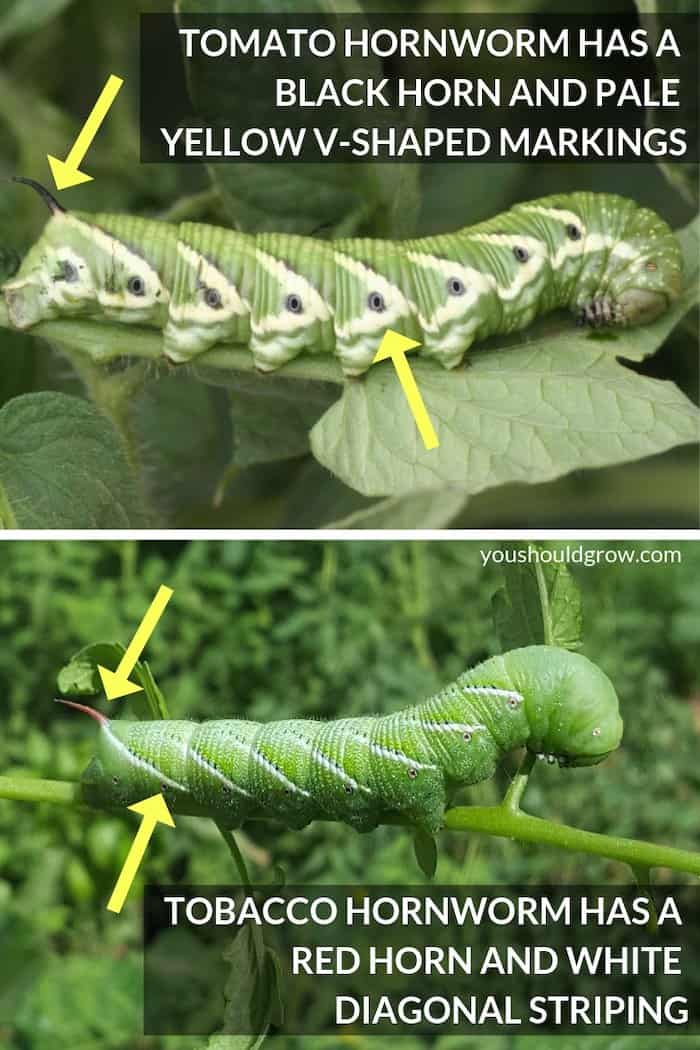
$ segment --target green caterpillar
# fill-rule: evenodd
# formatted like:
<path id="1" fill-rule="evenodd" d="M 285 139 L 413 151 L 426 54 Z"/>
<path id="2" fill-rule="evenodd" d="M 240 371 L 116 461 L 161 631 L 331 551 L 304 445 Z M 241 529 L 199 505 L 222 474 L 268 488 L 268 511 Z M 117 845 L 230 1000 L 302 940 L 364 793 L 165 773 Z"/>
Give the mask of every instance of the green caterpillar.
<path id="1" fill-rule="evenodd" d="M 573 310 L 581 324 L 645 324 L 664 312 L 681 291 L 680 245 L 667 224 L 653 212 L 619 196 L 586 192 L 553 196 L 517 205 L 503 215 L 453 233 L 398 242 L 360 238 L 325 241 L 302 236 L 268 233 L 252 235 L 187 221 L 178 225 L 123 215 L 67 213 L 39 183 L 19 178 L 43 195 L 52 213 L 42 235 L 24 259 L 15 278 L 2 286 L 11 323 L 22 330 L 50 317 L 79 316 L 145 325 L 162 330 L 164 355 L 173 362 L 187 362 L 219 343 L 249 346 L 258 370 L 272 372 L 302 353 L 334 353 L 346 376 L 359 376 L 371 366 L 383 334 L 390 327 L 421 343 L 421 352 L 450 370 L 458 366 L 472 343 L 492 335 L 522 330 L 541 314 L 563 307 Z"/>
<path id="2" fill-rule="evenodd" d="M 586 657 L 556 647 L 532 646 L 511 651 L 483 662 L 422 703 L 386 716 L 345 718 L 327 722 L 295 719 L 261 724 L 247 720 L 114 722 L 87 706 L 63 701 L 93 716 L 100 724 L 98 752 L 83 776 L 84 799 L 95 808 L 114 808 L 131 804 L 160 791 L 173 812 L 211 816 L 226 827 L 237 827 L 249 819 L 274 819 L 297 829 L 318 818 L 345 822 L 359 831 L 368 831 L 398 816 L 432 834 L 440 828 L 445 810 L 455 790 L 491 777 L 502 754 L 522 746 L 565 767 L 597 764 L 620 745 L 622 726 L 616 693 L 608 677 Z"/>

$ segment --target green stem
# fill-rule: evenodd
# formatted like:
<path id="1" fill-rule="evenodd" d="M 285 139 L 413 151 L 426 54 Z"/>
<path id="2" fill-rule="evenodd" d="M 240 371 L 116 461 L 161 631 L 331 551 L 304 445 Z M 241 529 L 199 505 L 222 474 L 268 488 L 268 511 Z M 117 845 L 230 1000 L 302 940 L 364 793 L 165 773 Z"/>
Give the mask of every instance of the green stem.
<path id="1" fill-rule="evenodd" d="M 81 790 L 80 784 L 75 782 L 46 780 L 7 776 L 0 776 L 0 798 L 12 800 L 36 802 L 50 802 L 65 805 L 73 805 L 82 803 Z"/>
<path id="2" fill-rule="evenodd" d="M 217 822 L 215 822 L 218 829 L 224 840 L 236 866 L 242 884 L 246 891 L 251 891 L 252 885 L 245 861 L 236 840 L 234 833 Z"/>
<path id="3" fill-rule="evenodd" d="M 185 221 L 198 221 L 220 202 L 220 195 L 218 189 L 213 186 L 203 190 L 181 198 L 160 214 L 159 218 L 163 221 L 174 223 L 179 223 Z"/>
<path id="4" fill-rule="evenodd" d="M 535 560 L 535 573 L 542 614 L 543 632 L 543 643 L 548 646 L 553 644 L 553 637 L 548 589 L 542 566 L 539 560 Z"/>
<path id="5" fill-rule="evenodd" d="M 506 809 L 515 813 L 519 812 L 520 808 L 520 803 L 527 785 L 529 776 L 535 763 L 536 757 L 534 753 L 526 751 L 522 762 L 517 772 L 513 778 L 501 804 Z"/>
<path id="6" fill-rule="evenodd" d="M 635 870 L 661 867 L 700 876 L 700 854 L 647 842 L 594 833 L 554 823 L 506 806 L 505 801 L 501 805 L 489 807 L 456 807 L 445 813 L 445 829 L 457 831 L 472 831 L 523 841 L 555 846 L 567 850 L 601 856 L 628 864 Z M 0 776 L 0 799 L 35 802 L 49 802 L 65 805 L 80 805 L 82 801 L 80 783 L 7 776 Z M 217 824 L 236 866 L 244 888 L 251 890 L 251 882 L 246 865 L 233 833 Z M 525 776 L 522 766 L 516 777 Z"/>
<path id="7" fill-rule="evenodd" d="M 0 486 L 0 529 L 13 529 L 17 528 L 17 522 L 9 501 L 4 489 Z"/>
<path id="8" fill-rule="evenodd" d="M 450 830 L 479 832 L 520 841 L 551 845 L 567 850 L 601 856 L 637 867 L 642 866 L 649 868 L 663 867 L 700 876 L 700 854 L 661 845 L 590 832 L 555 823 L 498 805 L 491 807 L 456 807 L 445 813 L 445 827 Z"/>

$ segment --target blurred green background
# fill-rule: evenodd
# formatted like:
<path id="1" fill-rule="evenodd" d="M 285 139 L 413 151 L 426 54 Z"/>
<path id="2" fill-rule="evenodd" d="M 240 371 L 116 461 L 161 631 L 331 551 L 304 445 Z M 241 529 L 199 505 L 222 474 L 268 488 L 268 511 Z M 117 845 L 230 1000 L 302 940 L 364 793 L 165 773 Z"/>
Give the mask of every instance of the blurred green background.
<path id="1" fill-rule="evenodd" d="M 481 553 L 496 545 L 463 542 L 46 542 L 10 542 L 0 545 L 0 774 L 76 780 L 91 756 L 96 734 L 92 722 L 51 702 L 57 673 L 77 649 L 96 640 L 127 641 L 161 582 L 174 588 L 175 595 L 148 646 L 147 657 L 175 718 L 330 716 L 385 712 L 412 703 L 500 648 L 491 617 L 491 597 L 504 581 L 499 566 L 482 567 Z M 177 833 L 155 834 L 136 884 L 118 920 L 104 907 L 133 834 L 133 821 L 64 807 L 0 801 L 0 1046 L 18 1050 L 123 1050 L 130 1048 L 191 1050 L 198 1042 L 141 1038 L 140 897 L 144 879 L 175 883 L 227 883 L 234 880 L 230 856 L 212 823 L 179 817 Z M 623 748 L 598 768 L 564 771 L 538 763 L 524 805 L 535 814 L 594 830 L 698 849 L 700 693 L 700 544 L 580 544 L 572 540 L 570 548 L 635 551 L 634 565 L 569 566 L 584 596 L 584 651 L 610 675 L 619 692 L 625 724 Z M 263 824 L 248 825 L 243 844 L 254 878 L 265 881 L 280 864 L 290 883 L 422 881 L 409 832 L 389 826 L 362 837 L 343 825 L 319 822 L 298 833 Z M 618 863 L 490 838 L 450 833 L 440 835 L 437 880 L 448 883 L 630 883 L 630 871 Z M 489 804 L 501 798 L 516 764 L 512 757 L 504 761 L 495 778 L 465 793 L 466 801 Z M 635 557 L 640 551 L 679 549 L 681 564 L 643 565 Z M 588 1037 L 580 1048 L 630 1050 L 662 1047 L 645 1040 L 599 1042 Z M 521 1041 L 506 1037 L 489 1041 L 455 1040 L 454 1050 L 484 1045 L 489 1050 L 519 1049 Z M 347 1046 L 371 1050 L 372 1042 L 351 1038 L 305 1041 L 314 1050 Z M 568 1036 L 551 1044 L 558 1050 L 580 1045 Z M 407 1038 L 400 1048 L 433 1045 Z M 528 1050 L 550 1044 L 539 1038 Z"/>
<path id="2" fill-rule="evenodd" d="M 621 193 L 655 209 L 674 227 L 682 227 L 694 216 L 695 173 L 684 179 L 653 164 L 514 163 L 422 166 L 356 165 L 349 171 L 273 171 L 255 165 L 169 166 L 138 163 L 138 14 L 170 8 L 158 0 L 124 0 L 111 6 L 106 19 L 103 0 L 7 0 L 0 7 L 0 180 L 17 173 L 45 178 L 47 151 L 62 157 L 109 73 L 117 72 L 126 80 L 120 98 L 91 150 L 89 169 L 95 181 L 63 194 L 68 207 L 198 219 L 249 229 L 280 227 L 328 232 L 352 220 L 358 232 L 398 236 L 448 230 L 492 216 L 517 201 L 547 193 L 589 189 Z M 297 387 L 303 425 L 293 441 L 275 441 L 258 419 L 241 418 L 254 393 L 248 386 L 239 391 L 208 384 L 182 368 L 176 374 L 150 362 L 99 369 L 77 350 L 51 348 L 37 339 L 0 330 L 0 406 L 16 395 L 45 389 L 87 396 L 118 425 L 137 472 L 146 509 L 158 525 L 188 527 L 317 527 L 363 511 L 373 503 L 334 478 L 306 452 L 306 429 L 327 404 L 319 393 Z M 578 471 L 546 484 L 501 486 L 473 497 L 466 506 L 452 499 L 453 524 L 463 527 L 500 526 L 697 527 L 700 477 L 697 447 L 686 445 L 635 463 Z M 646 375 L 671 380 L 696 404 L 698 399 L 698 329 L 693 316 L 677 327 L 654 357 L 634 367 Z M 47 217 L 44 205 L 26 189 L 0 184 L 0 251 L 23 253 L 39 233 Z M 512 0 L 506 5 L 424 1 L 414 11 L 535 11 L 562 10 L 558 0 Z M 383 525 L 435 523 L 429 501 L 400 519 L 400 507 L 388 507 Z M 181 10 L 237 10 L 235 0 L 181 0 Z M 285 424 L 297 411 L 270 397 L 258 410 L 263 421 L 276 411 Z M 274 11 L 281 6 L 272 0 L 254 0 L 245 10 Z M 618 0 L 613 8 L 634 16 L 634 0 Z M 325 0 L 312 0 L 303 9 L 325 10 Z M 585 6 L 610 11 L 609 3 Z M 300 6 L 289 0 L 284 9 L 295 10 Z M 670 7 L 690 9 L 684 0 Z"/>

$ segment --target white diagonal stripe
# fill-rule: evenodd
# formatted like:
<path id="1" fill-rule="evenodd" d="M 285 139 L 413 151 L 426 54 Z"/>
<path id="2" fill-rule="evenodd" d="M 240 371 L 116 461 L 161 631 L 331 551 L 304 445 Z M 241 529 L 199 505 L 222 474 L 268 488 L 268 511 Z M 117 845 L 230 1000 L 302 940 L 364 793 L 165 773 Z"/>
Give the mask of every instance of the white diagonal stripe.
<path id="1" fill-rule="evenodd" d="M 264 768 L 287 788 L 292 791 L 301 795 L 306 798 L 311 798 L 309 792 L 302 788 L 291 780 L 257 749 L 253 748 L 252 753 L 254 760 Z"/>
<path id="2" fill-rule="evenodd" d="M 193 748 L 189 748 L 189 755 L 200 765 L 212 773 L 229 788 L 239 793 L 245 797 L 251 799 L 252 797 L 249 792 L 228 777 L 212 762 L 207 759 L 199 752 Z"/>

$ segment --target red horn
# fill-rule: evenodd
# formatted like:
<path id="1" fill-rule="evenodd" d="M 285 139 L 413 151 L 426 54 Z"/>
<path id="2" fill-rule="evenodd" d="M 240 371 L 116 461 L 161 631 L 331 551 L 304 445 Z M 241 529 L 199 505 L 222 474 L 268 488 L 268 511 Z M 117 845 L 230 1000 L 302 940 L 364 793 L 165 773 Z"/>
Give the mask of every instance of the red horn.
<path id="1" fill-rule="evenodd" d="M 58 702 L 87 714 L 101 725 L 108 724 L 109 720 L 105 715 L 93 708 L 73 701 L 60 698 L 54 698 L 55 702 Z"/>

